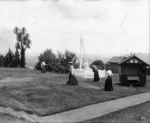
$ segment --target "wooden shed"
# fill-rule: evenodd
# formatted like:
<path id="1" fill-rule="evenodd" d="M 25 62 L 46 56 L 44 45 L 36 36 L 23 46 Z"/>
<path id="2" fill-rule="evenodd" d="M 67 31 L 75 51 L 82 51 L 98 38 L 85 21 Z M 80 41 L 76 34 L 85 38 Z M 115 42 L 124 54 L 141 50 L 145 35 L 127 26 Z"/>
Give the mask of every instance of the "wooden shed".
<path id="1" fill-rule="evenodd" d="M 134 55 L 130 56 L 122 60 L 119 64 L 119 79 L 122 85 L 123 84 L 131 84 L 146 85 L 146 77 L 147 73 L 146 71 L 146 67 L 149 66 L 146 62 L 142 61 L 141 59 Z"/>
<path id="2" fill-rule="evenodd" d="M 118 63 L 119 63 L 124 59 L 127 57 L 115 56 L 113 57 L 107 62 L 109 65 L 113 73 L 119 73 L 119 67 Z"/>

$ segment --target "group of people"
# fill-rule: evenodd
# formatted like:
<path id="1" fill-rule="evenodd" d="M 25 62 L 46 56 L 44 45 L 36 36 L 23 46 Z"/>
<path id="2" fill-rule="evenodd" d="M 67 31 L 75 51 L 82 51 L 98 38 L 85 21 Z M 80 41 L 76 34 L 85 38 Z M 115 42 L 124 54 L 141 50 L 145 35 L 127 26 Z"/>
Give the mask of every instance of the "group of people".
<path id="1" fill-rule="evenodd" d="M 106 77 L 104 89 L 106 91 L 112 91 L 113 89 L 112 76 L 113 76 L 112 72 L 108 66 L 106 69 L 106 74 L 107 76 Z M 78 81 L 73 73 L 74 66 L 73 68 L 73 62 L 69 62 L 69 78 L 67 82 L 68 85 L 78 85 Z M 100 81 L 98 69 L 95 65 L 92 65 L 92 67 L 94 74 L 94 82 L 96 82 Z M 44 60 L 43 62 L 42 60 L 41 65 L 41 71 L 42 73 L 46 73 L 46 65 L 47 65 Z"/>
<path id="2" fill-rule="evenodd" d="M 112 72 L 108 66 L 106 69 L 106 77 L 104 89 L 106 91 L 112 91 L 113 89 L 112 76 L 113 76 Z M 92 65 L 92 67 L 94 74 L 94 82 L 96 82 L 100 81 L 98 69 L 95 65 Z"/>
<path id="3" fill-rule="evenodd" d="M 113 76 L 112 72 L 108 66 L 106 69 L 106 74 L 107 74 L 105 82 L 104 90 L 107 91 L 113 91 L 114 89 L 113 90 L 112 76 Z M 74 67 L 73 68 L 73 63 L 71 62 L 68 64 L 70 65 L 69 74 L 69 79 L 67 83 L 69 85 L 77 85 L 78 83 L 78 82 L 75 76 L 72 71 L 73 71 Z M 96 82 L 100 81 L 98 69 L 95 65 L 92 65 L 92 67 L 94 74 L 94 82 Z"/>

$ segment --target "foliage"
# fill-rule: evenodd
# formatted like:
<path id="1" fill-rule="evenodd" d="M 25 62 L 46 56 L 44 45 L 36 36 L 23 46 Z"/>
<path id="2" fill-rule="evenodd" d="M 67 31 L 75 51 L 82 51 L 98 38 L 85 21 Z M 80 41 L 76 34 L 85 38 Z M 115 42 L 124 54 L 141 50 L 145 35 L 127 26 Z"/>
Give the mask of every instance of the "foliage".
<path id="1" fill-rule="evenodd" d="M 70 63 L 68 62 L 72 61 L 74 65 L 75 61 L 76 63 L 77 58 L 75 54 L 76 53 L 71 52 L 67 50 L 65 52 L 65 58 L 67 63 Z"/>
<path id="2" fill-rule="evenodd" d="M 76 58 L 77 60 L 75 53 L 71 52 L 67 50 L 64 52 L 66 53 L 64 53 L 57 51 L 57 52 L 56 56 L 51 49 L 46 49 L 48 50 L 44 51 L 44 53 L 40 54 L 39 58 L 38 58 L 39 60 L 35 67 L 38 70 L 42 69 L 41 68 L 41 62 L 44 61 L 46 61 L 44 62 L 48 65 L 46 67 L 47 71 L 50 71 L 60 73 L 65 73 L 69 72 L 69 67 L 68 63 L 71 61 L 73 61 L 75 64 Z"/>
<path id="3" fill-rule="evenodd" d="M 4 67 L 13 67 L 14 59 L 14 55 L 11 49 L 10 48 L 5 56 L 4 61 Z"/>
<path id="4" fill-rule="evenodd" d="M 41 62 L 44 61 L 45 61 L 46 65 L 47 64 L 46 68 L 48 71 L 52 71 L 54 66 L 55 66 L 56 62 L 56 57 L 52 50 L 50 49 L 45 50 L 43 53 L 42 52 L 38 58 L 39 61 L 38 62 L 35 67 L 36 69 L 40 70 L 41 68 Z"/>
<path id="5" fill-rule="evenodd" d="M 19 67 L 20 65 L 20 55 L 18 50 L 16 48 L 16 52 L 14 54 L 11 49 L 9 49 L 5 56 L 4 56 L 0 54 L 0 67 L 10 67 L 8 68 L 12 67 L 10 68 L 15 67 Z"/>
<path id="6" fill-rule="evenodd" d="M 66 49 L 65 53 L 57 52 L 58 56 L 57 54 L 57 60 L 59 63 L 59 71 L 63 72 L 61 73 L 65 73 L 69 72 L 68 69 L 69 71 L 69 67 L 68 63 L 72 61 L 75 67 L 76 65 L 77 67 L 76 62 L 77 58 L 75 53 L 71 52 L 67 50 Z"/>
<path id="7" fill-rule="evenodd" d="M 3 67 L 4 61 L 4 56 L 0 54 L 0 67 Z"/>
<path id="8" fill-rule="evenodd" d="M 17 47 L 16 50 L 14 57 L 14 61 L 13 66 L 15 67 L 19 67 L 20 65 L 20 55 Z"/>
<path id="9" fill-rule="evenodd" d="M 28 47 L 29 49 L 31 44 L 30 35 L 26 32 L 26 28 L 24 27 L 20 29 L 17 27 L 14 28 L 14 32 L 16 35 L 17 43 L 16 44 L 16 48 L 21 50 L 21 54 L 20 67 L 23 68 L 24 68 L 26 63 L 25 62 L 25 52 Z"/>
<path id="10" fill-rule="evenodd" d="M 103 62 L 104 61 L 98 60 L 97 60 L 93 62 L 92 65 L 96 65 L 97 68 L 101 70 L 104 70 L 105 66 Z"/>

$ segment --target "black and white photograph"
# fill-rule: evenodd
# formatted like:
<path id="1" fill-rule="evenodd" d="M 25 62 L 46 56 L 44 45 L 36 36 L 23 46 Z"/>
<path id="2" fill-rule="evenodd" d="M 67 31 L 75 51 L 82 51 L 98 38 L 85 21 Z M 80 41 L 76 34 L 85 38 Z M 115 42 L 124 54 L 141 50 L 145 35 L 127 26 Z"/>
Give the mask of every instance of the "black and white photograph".
<path id="1" fill-rule="evenodd" d="M 125 122 L 134 123 L 143 123 L 150 122 L 150 0 L 0 0 L 0 123 L 117 123 L 121 123 Z"/>

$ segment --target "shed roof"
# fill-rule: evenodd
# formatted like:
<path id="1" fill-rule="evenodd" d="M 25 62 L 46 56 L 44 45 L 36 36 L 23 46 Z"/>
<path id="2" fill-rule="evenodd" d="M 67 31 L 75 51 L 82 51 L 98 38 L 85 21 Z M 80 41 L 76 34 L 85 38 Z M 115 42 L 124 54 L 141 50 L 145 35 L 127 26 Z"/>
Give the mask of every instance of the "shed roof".
<path id="1" fill-rule="evenodd" d="M 111 58 L 108 62 L 109 63 L 118 63 L 122 61 L 122 60 L 126 58 L 126 57 L 119 56 L 115 56 Z"/>
<path id="2" fill-rule="evenodd" d="M 121 64 L 129 62 L 130 64 L 130 60 L 133 59 L 134 59 L 133 64 L 136 59 L 137 63 L 142 63 L 148 66 L 150 65 L 148 64 L 142 60 L 138 57 L 134 55 L 130 55 L 132 56 L 127 57 L 119 62 L 118 64 L 121 65 Z"/>

